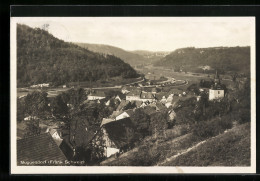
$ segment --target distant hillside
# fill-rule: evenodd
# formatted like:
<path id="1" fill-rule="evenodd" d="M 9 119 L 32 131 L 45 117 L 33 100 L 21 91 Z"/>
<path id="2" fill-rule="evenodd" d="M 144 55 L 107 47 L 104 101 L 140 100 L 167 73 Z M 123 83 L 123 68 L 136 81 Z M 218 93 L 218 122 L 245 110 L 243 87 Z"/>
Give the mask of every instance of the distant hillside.
<path id="1" fill-rule="evenodd" d="M 141 64 L 145 64 L 150 62 L 149 59 L 148 59 L 141 55 L 137 54 L 136 53 L 127 51 L 120 48 L 108 45 L 98 44 L 80 43 L 74 43 L 77 45 L 87 49 L 91 51 L 105 54 L 117 56 L 118 57 L 127 63 L 128 63 L 133 66 L 139 65 Z"/>
<path id="2" fill-rule="evenodd" d="M 21 86 L 48 82 L 58 85 L 70 82 L 106 80 L 112 77 L 133 78 L 138 76 L 134 69 L 128 64 L 122 61 L 121 59 L 111 55 L 104 56 L 100 54 L 89 51 L 74 44 L 65 42 L 56 38 L 48 32 L 38 28 L 33 29 L 27 26 L 17 24 L 17 74 L 18 86 Z"/>
<path id="3" fill-rule="evenodd" d="M 175 51 L 163 58 L 159 61 L 155 63 L 155 66 L 161 66 L 169 68 L 173 68 L 178 71 L 178 70 L 183 69 L 186 71 L 198 71 L 204 67 L 208 67 L 214 69 L 218 69 L 224 71 L 234 71 L 246 73 L 250 72 L 250 47 L 227 47 L 205 48 L 195 48 L 184 48 L 175 50 Z"/>
<path id="4" fill-rule="evenodd" d="M 155 51 L 157 52 L 142 50 L 136 50 L 131 52 L 134 52 L 132 53 L 138 54 L 148 59 L 152 62 L 157 61 L 171 53 L 172 52 L 162 51 Z"/>

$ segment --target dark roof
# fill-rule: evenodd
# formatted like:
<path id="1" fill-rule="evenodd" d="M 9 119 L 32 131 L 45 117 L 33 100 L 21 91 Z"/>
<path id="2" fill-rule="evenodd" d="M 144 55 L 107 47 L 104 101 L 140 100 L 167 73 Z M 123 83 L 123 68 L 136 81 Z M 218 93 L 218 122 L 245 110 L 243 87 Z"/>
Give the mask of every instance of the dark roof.
<path id="1" fill-rule="evenodd" d="M 62 151 L 64 155 L 65 155 L 68 160 L 71 160 L 73 157 L 73 149 L 72 144 L 71 146 L 68 140 L 69 140 L 69 136 L 68 139 L 63 139 L 63 140 L 60 145 L 59 147 Z"/>
<path id="2" fill-rule="evenodd" d="M 134 115 L 135 111 L 132 109 L 127 109 L 129 110 L 125 110 L 125 111 L 130 117 Z"/>
<path id="3" fill-rule="evenodd" d="M 140 96 L 141 92 L 141 90 L 132 90 L 134 91 L 130 91 L 127 95 L 128 96 Z"/>
<path id="4" fill-rule="evenodd" d="M 63 161 L 63 162 L 67 159 L 53 139 L 49 133 L 45 133 L 43 134 L 31 136 L 28 137 L 23 139 L 17 140 L 17 160 L 18 165 L 20 165 L 20 161 L 30 161 L 30 162 L 34 161 L 55 160 Z"/>
<path id="5" fill-rule="evenodd" d="M 113 112 L 109 117 L 109 118 L 114 119 L 125 111 L 121 110 L 119 111 L 113 111 Z"/>
<path id="6" fill-rule="evenodd" d="M 89 96 L 93 96 L 106 97 L 105 93 L 102 91 L 94 91 L 90 93 Z"/>
<path id="7" fill-rule="evenodd" d="M 224 90 L 224 86 L 220 84 L 216 84 L 218 85 L 212 85 L 211 88 L 213 90 Z"/>
<path id="8" fill-rule="evenodd" d="M 123 99 L 126 99 L 126 96 L 123 94 L 118 94 L 117 93 L 116 98 L 118 95 L 121 100 Z"/>
<path id="9" fill-rule="evenodd" d="M 119 111 L 124 109 L 124 107 L 125 107 L 131 102 L 127 100 L 126 102 L 126 100 L 122 100 L 118 106 L 116 110 Z"/>
<path id="10" fill-rule="evenodd" d="M 121 148 L 129 144 L 133 141 L 135 135 L 134 132 L 134 127 L 132 122 L 130 118 L 126 118 L 119 121 L 115 121 L 108 124 L 105 124 L 104 127 L 106 131 L 108 134 L 109 139 L 113 141 L 117 148 Z"/>

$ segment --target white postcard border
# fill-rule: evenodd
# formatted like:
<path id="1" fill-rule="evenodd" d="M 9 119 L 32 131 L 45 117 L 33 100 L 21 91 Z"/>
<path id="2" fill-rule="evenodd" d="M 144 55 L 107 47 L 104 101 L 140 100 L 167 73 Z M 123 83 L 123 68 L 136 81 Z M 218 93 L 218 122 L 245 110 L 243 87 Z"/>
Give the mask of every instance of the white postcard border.
<path id="1" fill-rule="evenodd" d="M 16 63 L 16 25 L 19 20 L 23 19 L 36 21 L 40 19 L 58 19 L 63 21 L 68 19 L 72 21 L 76 21 L 86 17 L 11 17 L 10 30 L 10 76 L 11 84 L 10 82 L 11 108 L 10 135 L 11 167 L 10 174 L 131 174 L 135 173 L 144 174 L 168 174 L 183 173 L 187 174 L 210 173 L 235 173 L 239 174 L 244 173 L 256 173 L 256 89 L 255 44 L 255 17 L 134 17 L 144 20 L 150 20 L 154 19 L 159 20 L 159 19 L 164 20 L 168 18 L 175 18 L 176 21 L 191 20 L 197 19 L 199 21 L 203 20 L 216 21 L 221 21 L 222 18 L 229 21 L 249 21 L 251 26 L 250 40 L 251 44 L 250 46 L 251 54 L 251 166 L 249 167 L 177 167 L 173 166 L 171 167 L 157 166 L 145 167 L 141 166 L 137 167 L 124 166 L 17 166 L 17 144 L 16 137 L 17 133 L 16 116 L 16 97 L 17 91 L 16 87 L 17 83 L 16 76 L 17 78 Z M 107 17 L 88 17 L 96 20 L 99 18 L 109 18 Z M 128 17 L 111 17 L 114 18 L 125 18 L 134 19 Z"/>

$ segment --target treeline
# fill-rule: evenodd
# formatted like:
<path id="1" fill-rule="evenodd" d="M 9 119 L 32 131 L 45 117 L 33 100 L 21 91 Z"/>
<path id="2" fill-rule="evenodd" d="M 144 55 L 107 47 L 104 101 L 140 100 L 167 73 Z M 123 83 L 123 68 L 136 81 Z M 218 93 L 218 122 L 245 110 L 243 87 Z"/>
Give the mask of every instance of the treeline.
<path id="1" fill-rule="evenodd" d="M 17 24 L 17 82 L 18 86 L 24 86 L 48 82 L 54 85 L 60 85 L 68 82 L 87 81 L 105 80 L 112 77 L 133 78 L 138 76 L 134 69 L 128 64 L 123 62 L 121 59 L 111 55 L 106 56 L 106 57 L 100 54 L 89 51 L 74 44 L 65 42 L 56 38 L 48 32 L 38 28 L 33 29 L 25 25 Z"/>
<path id="2" fill-rule="evenodd" d="M 182 68 L 182 71 L 201 72 L 206 71 L 199 67 L 201 66 L 209 66 L 213 69 L 217 69 L 223 71 L 234 71 L 244 73 L 249 73 L 250 69 L 250 47 L 227 47 L 205 48 L 196 48 L 192 47 L 190 48 L 184 48 L 176 50 L 159 61 L 155 63 L 155 66 L 161 66 L 175 69 L 175 71 L 180 71 Z"/>

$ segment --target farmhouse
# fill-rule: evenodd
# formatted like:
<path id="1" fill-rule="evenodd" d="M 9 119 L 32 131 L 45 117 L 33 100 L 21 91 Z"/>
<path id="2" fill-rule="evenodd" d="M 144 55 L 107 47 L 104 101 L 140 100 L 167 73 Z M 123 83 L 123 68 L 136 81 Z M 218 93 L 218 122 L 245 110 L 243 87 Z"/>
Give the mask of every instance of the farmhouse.
<path id="1" fill-rule="evenodd" d="M 119 152 L 122 148 L 126 147 L 130 144 L 131 140 L 134 135 L 134 131 L 132 123 L 130 119 L 130 116 L 134 113 L 133 110 L 129 110 L 125 111 L 114 111 L 112 115 L 108 118 L 104 118 L 100 126 L 103 134 L 102 133 L 102 138 L 104 142 L 104 156 L 109 157 L 114 154 Z"/>

